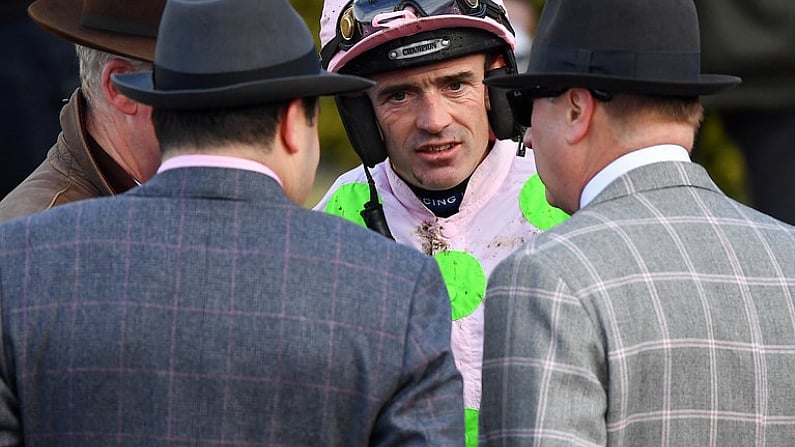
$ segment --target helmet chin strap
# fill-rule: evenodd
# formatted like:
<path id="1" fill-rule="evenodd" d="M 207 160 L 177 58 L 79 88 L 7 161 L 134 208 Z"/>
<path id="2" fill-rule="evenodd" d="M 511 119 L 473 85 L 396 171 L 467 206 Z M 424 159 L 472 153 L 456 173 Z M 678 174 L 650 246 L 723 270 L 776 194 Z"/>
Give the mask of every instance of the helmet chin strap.
<path id="1" fill-rule="evenodd" d="M 366 164 L 362 164 L 367 178 L 370 192 L 370 200 L 364 204 L 364 207 L 360 214 L 364 220 L 367 227 L 368 228 L 390 239 L 394 240 L 386 220 L 382 205 L 379 201 L 377 192 L 374 181 Z"/>
<path id="2" fill-rule="evenodd" d="M 527 149 L 522 140 L 520 139 L 518 143 L 516 155 L 520 157 L 525 157 L 526 155 L 526 149 Z"/>

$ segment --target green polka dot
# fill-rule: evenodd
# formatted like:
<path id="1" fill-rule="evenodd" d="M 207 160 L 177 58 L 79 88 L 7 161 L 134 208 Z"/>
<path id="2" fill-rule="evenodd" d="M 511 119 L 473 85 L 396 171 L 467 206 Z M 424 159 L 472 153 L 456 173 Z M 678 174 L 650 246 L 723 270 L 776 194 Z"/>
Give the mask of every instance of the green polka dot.
<path id="1" fill-rule="evenodd" d="M 369 186 L 364 183 L 349 183 L 343 185 L 333 193 L 325 208 L 326 213 L 341 217 L 360 225 L 366 227 L 364 220 L 361 215 L 365 203 L 370 200 L 370 195 Z"/>
<path id="2" fill-rule="evenodd" d="M 457 320 L 470 315 L 482 301 L 486 288 L 486 275 L 480 263 L 470 254 L 459 251 L 444 251 L 435 254 L 434 258 L 436 259 L 447 287 L 451 302 L 452 314 L 452 319 Z"/>
<path id="3" fill-rule="evenodd" d="M 545 231 L 562 222 L 568 219 L 570 216 L 558 208 L 554 207 L 547 202 L 545 191 L 545 187 L 537 173 L 531 177 L 524 185 L 520 194 L 520 207 L 522 212 L 529 222 L 538 228 Z"/>
<path id="4" fill-rule="evenodd" d="M 478 420 L 479 412 L 478 410 L 466 408 L 465 411 L 465 443 L 466 447 L 477 447 L 478 443 Z"/>

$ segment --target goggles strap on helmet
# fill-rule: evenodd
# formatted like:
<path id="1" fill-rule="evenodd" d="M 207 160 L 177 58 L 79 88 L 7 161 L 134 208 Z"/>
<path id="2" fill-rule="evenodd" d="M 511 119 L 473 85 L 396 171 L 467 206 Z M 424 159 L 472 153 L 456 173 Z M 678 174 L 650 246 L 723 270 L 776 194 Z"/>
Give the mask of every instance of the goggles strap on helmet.
<path id="1" fill-rule="evenodd" d="M 515 34 L 504 8 L 491 0 L 394 0 L 379 4 L 370 0 L 352 0 L 342 10 L 335 25 L 336 32 L 334 37 L 321 48 L 320 55 L 321 63 L 324 69 L 328 68 L 331 60 L 338 51 L 349 49 L 368 36 L 386 28 L 378 25 L 378 16 L 382 14 L 390 14 L 410 7 L 415 13 L 419 14 L 418 18 L 448 15 L 461 15 L 480 18 L 488 17 L 507 29 L 511 34 Z"/>

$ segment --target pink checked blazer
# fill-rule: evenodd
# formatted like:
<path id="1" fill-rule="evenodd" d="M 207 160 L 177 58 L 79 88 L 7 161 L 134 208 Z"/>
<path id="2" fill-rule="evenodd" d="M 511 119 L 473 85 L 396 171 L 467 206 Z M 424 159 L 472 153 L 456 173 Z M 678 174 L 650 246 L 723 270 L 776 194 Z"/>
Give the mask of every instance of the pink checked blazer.
<path id="1" fill-rule="evenodd" d="M 481 441 L 488 446 L 792 446 L 795 440 L 795 228 L 733 201 L 716 188 L 702 167 L 692 163 L 662 162 L 635 169 L 614 181 L 588 205 L 570 219 L 536 238 L 494 269 L 488 284 L 485 307 L 486 331 Z"/>

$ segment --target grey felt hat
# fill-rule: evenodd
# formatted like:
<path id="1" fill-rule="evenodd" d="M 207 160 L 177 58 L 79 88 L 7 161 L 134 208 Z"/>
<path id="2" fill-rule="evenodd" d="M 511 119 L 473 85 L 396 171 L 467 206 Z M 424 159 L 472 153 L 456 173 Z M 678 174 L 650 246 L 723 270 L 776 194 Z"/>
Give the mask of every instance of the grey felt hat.
<path id="1" fill-rule="evenodd" d="M 373 82 L 360 77 L 330 73 L 321 68 L 312 35 L 306 24 L 287 0 L 169 0 L 164 10 L 156 45 L 153 71 L 113 75 L 113 83 L 122 93 L 139 102 L 161 108 L 178 109 L 199 109 L 246 106 L 305 97 L 333 95 L 364 90 L 372 86 Z"/>
<path id="2" fill-rule="evenodd" d="M 740 83 L 740 78 L 733 76 L 701 73 L 699 23 L 693 0 L 548 0 L 543 8 L 531 52 L 531 58 L 526 73 L 491 78 L 486 81 L 489 86 L 520 89 L 556 89 L 578 87 L 616 92 L 674 96 L 696 96 L 714 94 Z"/>

